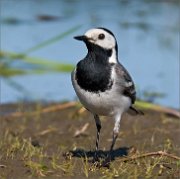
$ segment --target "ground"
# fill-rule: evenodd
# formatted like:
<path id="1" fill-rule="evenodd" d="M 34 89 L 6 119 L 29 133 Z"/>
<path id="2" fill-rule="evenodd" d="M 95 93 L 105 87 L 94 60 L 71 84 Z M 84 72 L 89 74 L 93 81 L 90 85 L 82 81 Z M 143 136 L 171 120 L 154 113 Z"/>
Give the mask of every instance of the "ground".
<path id="1" fill-rule="evenodd" d="M 167 178 L 180 178 L 180 119 L 166 115 L 164 113 L 151 110 L 143 110 L 145 115 L 132 116 L 125 113 L 121 122 L 120 132 L 112 156 L 113 160 L 108 168 L 100 165 L 107 155 L 111 142 L 112 132 L 114 121 L 109 118 L 101 117 L 102 125 L 102 129 L 100 137 L 100 148 L 99 153 L 100 162 L 95 164 L 91 162 L 94 155 L 96 132 L 95 123 L 91 114 L 87 111 L 82 110 L 75 102 L 60 104 L 40 104 L 42 103 L 0 105 L 0 179 L 21 178 L 99 178 L 131 178 L 135 179 L 154 178 L 160 179 Z"/>

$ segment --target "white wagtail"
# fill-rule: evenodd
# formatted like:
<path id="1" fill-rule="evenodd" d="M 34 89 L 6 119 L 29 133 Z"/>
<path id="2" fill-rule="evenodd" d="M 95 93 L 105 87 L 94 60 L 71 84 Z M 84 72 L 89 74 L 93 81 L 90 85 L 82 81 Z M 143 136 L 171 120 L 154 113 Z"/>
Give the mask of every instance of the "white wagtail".
<path id="1" fill-rule="evenodd" d="M 75 39 L 83 41 L 87 45 L 88 52 L 85 58 L 79 61 L 71 76 L 73 86 L 78 97 L 80 101 L 88 111 L 90 111 L 94 116 L 95 121 L 97 129 L 96 148 L 96 154 L 98 149 L 99 143 L 99 138 L 101 127 L 101 122 L 99 116 L 109 116 L 113 118 L 115 122 L 113 132 L 113 138 L 112 143 L 110 149 L 110 154 L 112 151 L 119 132 L 120 125 L 120 121 L 123 113 L 129 110 L 132 110 L 138 113 L 136 109 L 132 107 L 136 99 L 136 93 L 134 83 L 131 77 L 126 69 L 119 63 L 118 58 L 118 47 L 117 42 L 115 37 L 111 31 L 105 28 L 95 28 L 89 30 L 83 35 L 74 37 Z"/>

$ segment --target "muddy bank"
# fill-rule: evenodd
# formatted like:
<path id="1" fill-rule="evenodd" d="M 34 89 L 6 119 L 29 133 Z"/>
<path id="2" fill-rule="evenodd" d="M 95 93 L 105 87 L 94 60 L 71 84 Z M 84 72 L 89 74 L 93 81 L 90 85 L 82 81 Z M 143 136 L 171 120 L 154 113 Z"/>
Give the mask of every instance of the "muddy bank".
<path id="1" fill-rule="evenodd" d="M 67 106 L 61 108 L 62 104 L 18 104 L 0 105 L 0 178 L 35 178 L 39 177 L 46 178 L 95 178 L 100 177 L 111 178 L 115 177 L 124 178 L 167 178 L 180 177 L 179 169 L 180 165 L 180 160 L 178 160 L 180 156 L 180 119 L 168 116 L 161 112 L 150 110 L 143 110 L 146 115 L 132 116 L 125 114 L 121 122 L 121 127 L 118 139 L 113 152 L 113 160 L 109 168 L 97 167 L 90 162 L 94 154 L 96 131 L 95 123 L 92 116 L 89 112 L 80 109 L 77 104 L 73 102 L 64 104 Z M 102 127 L 100 139 L 100 148 L 99 155 L 101 160 L 106 157 L 108 151 L 111 143 L 111 139 L 114 122 L 111 118 L 101 118 L 102 123 Z M 169 155 L 162 156 L 155 152 L 162 151 Z M 137 157 L 142 155 L 152 153 L 156 154 L 143 157 Z"/>

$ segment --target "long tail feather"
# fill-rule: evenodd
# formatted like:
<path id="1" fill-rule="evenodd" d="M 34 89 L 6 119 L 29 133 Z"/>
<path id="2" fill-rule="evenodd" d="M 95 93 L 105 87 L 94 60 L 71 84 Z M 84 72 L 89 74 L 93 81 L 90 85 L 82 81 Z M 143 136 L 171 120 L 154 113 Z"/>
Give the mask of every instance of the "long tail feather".
<path id="1" fill-rule="evenodd" d="M 129 114 L 134 115 L 144 115 L 144 112 L 131 106 L 128 111 Z"/>

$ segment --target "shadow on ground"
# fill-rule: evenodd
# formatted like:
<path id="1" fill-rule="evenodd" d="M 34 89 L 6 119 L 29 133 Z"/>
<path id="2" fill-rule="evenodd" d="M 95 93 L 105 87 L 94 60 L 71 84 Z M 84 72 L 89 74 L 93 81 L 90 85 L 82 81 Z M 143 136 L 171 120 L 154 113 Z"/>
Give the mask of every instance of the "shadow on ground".
<path id="1" fill-rule="evenodd" d="M 69 152 L 72 154 L 72 157 L 84 158 L 88 157 L 86 158 L 92 158 L 94 157 L 96 152 L 94 151 L 90 151 L 82 149 L 77 149 Z M 127 156 L 128 154 L 129 148 L 127 147 L 122 147 L 124 148 L 119 148 L 112 151 L 110 155 L 111 159 L 111 160 L 115 160 L 116 157 L 120 157 Z M 107 151 L 98 150 L 97 153 L 98 158 L 102 158 L 103 159 L 107 158 L 107 157 L 109 153 L 108 149 Z"/>

